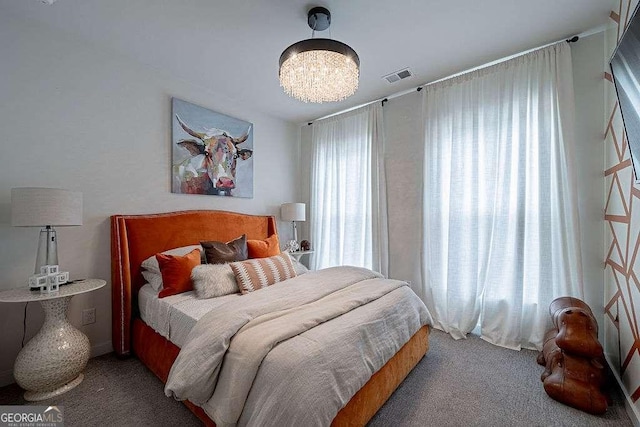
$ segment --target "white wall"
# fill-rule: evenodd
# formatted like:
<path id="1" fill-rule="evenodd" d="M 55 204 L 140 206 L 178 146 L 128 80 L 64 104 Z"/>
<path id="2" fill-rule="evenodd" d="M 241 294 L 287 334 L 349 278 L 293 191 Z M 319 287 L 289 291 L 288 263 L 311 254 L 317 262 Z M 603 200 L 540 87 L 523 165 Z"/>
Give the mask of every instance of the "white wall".
<path id="1" fill-rule="evenodd" d="M 299 181 L 297 202 L 306 203 L 307 209 L 307 221 L 298 225 L 298 240 L 309 239 L 310 234 L 309 219 L 310 211 L 311 177 L 312 147 L 312 126 L 305 125 L 300 128 L 299 158 L 298 161 Z"/>
<path id="2" fill-rule="evenodd" d="M 422 126 L 422 93 L 415 91 L 399 97 L 390 99 L 384 106 L 384 121 L 386 142 L 385 155 L 385 166 L 387 179 L 389 239 L 389 276 L 396 279 L 410 281 L 412 289 L 423 299 L 421 264 L 422 228 L 422 207 L 424 148 L 424 140 Z"/>
<path id="3" fill-rule="evenodd" d="M 234 101 L 146 67 L 113 52 L 4 13 L 0 18 L 0 178 L 0 290 L 26 286 L 26 279 L 33 271 L 39 230 L 35 228 L 11 228 L 10 223 L 10 189 L 21 186 L 57 187 L 82 191 L 84 195 L 84 226 L 58 229 L 60 266 L 75 278 L 110 278 L 110 215 L 161 212 L 186 209 L 220 209 L 250 213 L 279 215 L 280 203 L 294 200 L 297 195 L 296 170 L 298 126 L 271 117 Z M 171 123 L 171 97 L 175 97 L 254 123 L 254 199 L 237 199 L 212 196 L 176 195 L 170 193 Z M 111 298 L 109 285 L 99 291 L 73 297 L 69 312 L 71 322 L 89 335 L 95 355 L 111 350 Z M 3 328 L 0 340 L 0 385 L 12 381 L 12 367 L 21 343 L 24 304 L 0 304 L 0 324 Z M 43 315 L 39 304 L 31 303 L 27 311 L 27 340 L 36 333 L 42 323 Z M 80 327 L 82 309 L 97 308 L 96 324 Z M 290 225 L 279 223 L 283 240 L 290 239 Z"/>
<path id="4" fill-rule="evenodd" d="M 576 166 L 578 182 L 578 199 L 581 239 L 585 301 L 592 309 L 600 326 L 599 331 L 599 339 L 603 343 L 604 335 L 604 226 L 603 221 L 605 185 L 603 180 L 604 150 L 602 139 L 602 118 L 604 114 L 604 83 L 602 67 L 602 54 L 605 44 L 604 31 L 581 39 L 572 45 L 572 53 L 576 116 L 576 157 L 574 161 Z"/>

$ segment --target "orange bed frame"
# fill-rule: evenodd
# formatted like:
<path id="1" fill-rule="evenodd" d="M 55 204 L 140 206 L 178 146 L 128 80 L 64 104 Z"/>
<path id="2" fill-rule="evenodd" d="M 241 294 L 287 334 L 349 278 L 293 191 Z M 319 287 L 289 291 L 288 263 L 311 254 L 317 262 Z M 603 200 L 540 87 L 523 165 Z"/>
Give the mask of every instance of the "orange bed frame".
<path id="1" fill-rule="evenodd" d="M 166 382 L 170 369 L 180 350 L 177 346 L 160 335 L 138 317 L 137 294 L 144 282 L 140 266 L 143 260 L 155 254 L 172 248 L 196 244 L 204 240 L 229 241 L 244 233 L 248 239 L 264 239 L 277 232 L 275 218 L 271 216 L 261 216 L 213 210 L 198 210 L 145 215 L 115 215 L 111 217 L 112 291 L 112 339 L 115 352 L 120 356 L 136 355 L 161 381 Z M 426 353 L 428 349 L 429 327 L 424 326 L 360 389 L 337 415 L 332 424 L 336 426 L 356 426 L 366 424 Z M 185 400 L 185 404 L 205 425 L 216 426 L 202 409 Z"/>

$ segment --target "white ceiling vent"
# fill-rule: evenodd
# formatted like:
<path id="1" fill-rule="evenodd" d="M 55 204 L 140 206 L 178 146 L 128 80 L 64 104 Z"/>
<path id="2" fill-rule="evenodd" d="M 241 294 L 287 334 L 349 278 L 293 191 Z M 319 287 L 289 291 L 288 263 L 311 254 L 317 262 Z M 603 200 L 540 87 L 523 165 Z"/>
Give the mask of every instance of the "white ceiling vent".
<path id="1" fill-rule="evenodd" d="M 412 71 L 408 68 L 404 68 L 406 69 L 399 70 L 388 75 L 381 77 L 384 79 L 389 83 L 394 83 L 403 79 L 409 78 L 413 75 Z"/>

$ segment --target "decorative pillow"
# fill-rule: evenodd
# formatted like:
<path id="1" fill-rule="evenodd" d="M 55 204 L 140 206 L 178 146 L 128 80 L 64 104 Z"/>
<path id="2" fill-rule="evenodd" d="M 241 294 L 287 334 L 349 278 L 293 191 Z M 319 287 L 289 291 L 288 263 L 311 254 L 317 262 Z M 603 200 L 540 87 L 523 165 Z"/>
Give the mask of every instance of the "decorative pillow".
<path id="1" fill-rule="evenodd" d="M 281 254 L 273 257 L 252 259 L 240 262 L 234 262 L 230 264 L 235 276 L 240 291 L 244 294 L 266 287 L 273 284 L 296 276 L 296 272 L 292 265 L 291 260 L 287 254 Z"/>
<path id="2" fill-rule="evenodd" d="M 195 267 L 191 273 L 191 277 L 197 298 L 203 299 L 216 297 L 240 292 L 232 269 L 229 264 L 203 264 Z"/>
<path id="3" fill-rule="evenodd" d="M 195 249 L 183 256 L 158 254 L 156 256 L 160 269 L 163 283 L 163 287 L 158 296 L 160 298 L 185 292 L 193 289 L 191 278 L 191 273 L 194 267 L 200 264 L 200 253 L 199 249 Z"/>
<path id="4" fill-rule="evenodd" d="M 162 285 L 163 283 L 161 274 L 157 273 L 154 273 L 150 271 L 142 270 L 142 274 L 147 283 L 151 284 L 151 285 L 156 292 L 160 291 L 161 288 L 162 290 Z"/>
<path id="5" fill-rule="evenodd" d="M 163 252 L 161 254 L 179 256 L 183 256 L 195 249 L 202 251 L 202 247 L 199 245 L 192 245 L 188 246 L 171 249 Z M 154 255 L 144 260 L 141 264 L 142 269 L 146 270 L 153 273 L 160 275 L 161 274 L 156 257 Z"/>
<path id="6" fill-rule="evenodd" d="M 216 241 L 200 242 L 204 249 L 207 264 L 220 264 L 246 260 L 248 256 L 247 242 L 246 235 L 242 235 L 242 236 L 227 243 Z"/>
<path id="7" fill-rule="evenodd" d="M 274 256 L 280 254 L 281 252 L 279 245 L 279 240 L 277 234 L 273 234 L 264 240 L 247 240 L 248 254 L 248 258 L 252 259 L 255 258 L 264 258 Z"/>

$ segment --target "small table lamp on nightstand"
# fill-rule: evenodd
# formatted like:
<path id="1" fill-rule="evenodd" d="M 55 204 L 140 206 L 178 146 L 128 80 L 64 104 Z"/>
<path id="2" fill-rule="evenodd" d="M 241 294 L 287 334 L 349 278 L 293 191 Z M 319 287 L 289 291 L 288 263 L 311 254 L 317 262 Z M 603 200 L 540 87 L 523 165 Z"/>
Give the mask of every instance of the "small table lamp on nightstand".
<path id="1" fill-rule="evenodd" d="M 306 221 L 306 207 L 305 203 L 286 203 L 281 205 L 281 216 L 282 220 L 287 221 L 291 221 L 293 225 L 293 239 L 298 243 L 297 234 L 297 230 L 296 221 Z"/>
<path id="2" fill-rule="evenodd" d="M 46 227 L 41 229 L 35 268 L 35 273 L 40 273 L 41 266 L 58 264 L 56 231 L 53 226 L 77 226 L 82 225 L 83 210 L 82 205 L 82 193 L 62 189 L 44 188 L 12 188 L 11 193 L 12 226 L 28 227 L 35 226 Z"/>
<path id="3" fill-rule="evenodd" d="M 103 288 L 107 282 L 99 279 L 89 279 L 74 282 L 63 287 L 50 289 L 46 292 L 34 292 L 30 289 L 20 288 L 0 291 L 0 303 L 26 303 L 37 301 L 41 304 L 45 313 L 45 320 L 40 330 L 22 349 L 16 359 L 14 366 L 14 377 L 19 385 L 27 391 L 24 396 L 26 401 L 38 401 L 55 397 L 77 386 L 83 379 L 83 372 L 90 355 L 90 345 L 88 337 L 68 322 L 66 315 L 68 306 L 73 296 Z M 42 270 L 47 274 L 47 284 L 52 277 L 58 277 L 57 239 L 54 226 L 82 226 L 83 211 L 82 207 L 82 193 L 61 189 L 60 188 L 12 188 L 11 196 L 12 225 L 22 227 L 42 226 L 35 267 L 35 273 L 41 273 L 40 267 L 47 266 Z M 64 279 L 58 282 L 64 283 L 68 277 L 68 272 Z"/>

